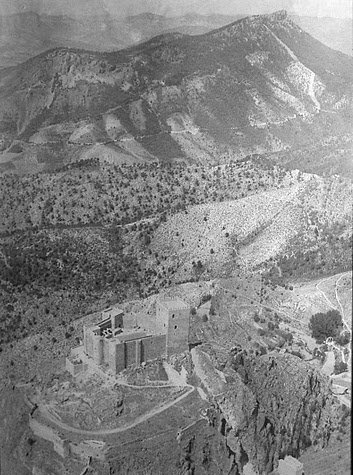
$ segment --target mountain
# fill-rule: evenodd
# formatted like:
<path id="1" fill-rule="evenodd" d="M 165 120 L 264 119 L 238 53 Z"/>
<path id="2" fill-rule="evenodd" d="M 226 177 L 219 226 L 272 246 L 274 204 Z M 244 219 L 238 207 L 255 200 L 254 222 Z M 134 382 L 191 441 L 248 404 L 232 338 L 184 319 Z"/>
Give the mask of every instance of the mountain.
<path id="1" fill-rule="evenodd" d="M 52 15 L 40 14 L 32 12 L 20 13 L 0 17 L 0 67 L 12 66 L 20 63 L 47 50 L 57 47 L 69 47 L 100 51 L 112 51 L 126 47 L 135 42 L 134 33 L 130 34 L 127 25 L 123 22 L 114 20 L 109 13 L 102 11 L 94 15 L 85 15 L 79 18 L 62 15 Z"/>
<path id="2" fill-rule="evenodd" d="M 182 33 L 194 35 L 201 34 L 230 23 L 237 18 L 223 15 L 215 15 L 205 16 L 194 14 L 189 14 L 181 17 L 169 18 L 159 15 L 146 13 L 125 18 L 116 18 L 102 8 L 93 9 L 92 4 L 90 9 L 84 8 L 85 15 L 77 15 L 76 10 L 70 10 L 63 14 L 60 9 L 47 9 L 41 12 L 26 11 L 0 16 L 0 67 L 7 67 L 16 65 L 47 50 L 57 47 L 67 47 L 104 52 L 118 50 L 146 40 L 156 35 L 166 32 L 178 31 Z"/>
<path id="3" fill-rule="evenodd" d="M 29 8 L 23 10 L 13 9 L 10 14 L 0 16 L 0 68 L 12 66 L 20 63 L 49 49 L 57 47 L 66 47 L 97 51 L 115 51 L 147 40 L 159 34 L 175 32 L 191 35 L 200 35 L 233 22 L 246 16 L 242 15 L 230 16 L 217 14 L 203 15 L 192 13 L 177 17 L 170 17 L 149 13 L 144 13 L 123 18 L 114 17 L 100 2 L 89 2 L 84 8 L 78 2 L 67 4 L 43 4 L 42 8 L 32 12 Z M 351 55 L 352 51 L 352 21 L 342 19 L 303 17 L 291 14 L 290 18 L 302 28 L 323 43 L 330 47 Z"/>
<path id="4" fill-rule="evenodd" d="M 351 172 L 353 59 L 316 41 L 283 13 L 245 18 L 195 37 L 173 31 L 117 52 L 91 52 L 70 48 L 54 48 L 22 63 L 0 71 L 0 309 L 0 472 L 8 474 L 106 474 L 110 473 L 207 475 L 271 473 L 287 454 L 304 459 L 306 475 L 349 474 L 350 397 L 344 375 L 330 381 L 327 375 L 350 367 L 351 347 L 348 317 L 351 313 L 352 182 L 348 176 Z M 66 372 L 66 357 L 82 343 L 85 325 L 97 322 L 104 309 L 118 305 L 124 313 L 124 328 L 147 329 L 155 322 L 157 302 L 178 298 L 191 306 L 183 326 L 190 326 L 176 354 L 139 364 L 143 356 L 132 339 L 136 363 L 115 377 L 102 366 L 97 372 L 89 360 L 89 371 L 74 378 Z M 335 351 L 315 339 L 311 324 L 315 315 L 338 316 L 340 311 L 343 324 L 334 330 L 323 324 L 322 335 L 334 337 Z M 147 15 L 131 20 L 145 24 Z M 165 20 L 152 16 L 157 25 Z M 178 330 L 179 318 L 170 329 Z"/>
<path id="5" fill-rule="evenodd" d="M 140 45 L 114 53 L 88 52 L 64 48 L 48 51 L 20 65 L 0 71 L 0 136 L 2 169 L 39 170 L 88 157 L 109 155 L 109 161 L 183 160 L 207 163 L 219 163 L 242 158 L 248 155 L 290 151 L 307 147 L 321 147 L 326 154 L 325 144 L 329 138 L 350 137 L 351 131 L 353 59 L 331 49 L 311 37 L 290 20 L 284 11 L 275 14 L 249 17 L 203 35 L 191 36 L 173 33 L 158 36 Z M 99 144 L 102 152 L 93 149 Z"/>

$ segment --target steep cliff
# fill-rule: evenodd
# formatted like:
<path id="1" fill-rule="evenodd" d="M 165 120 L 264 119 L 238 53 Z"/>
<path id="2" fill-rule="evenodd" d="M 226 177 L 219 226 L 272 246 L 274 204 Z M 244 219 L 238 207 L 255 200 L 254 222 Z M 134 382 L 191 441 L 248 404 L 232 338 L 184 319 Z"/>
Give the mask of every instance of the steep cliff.
<path id="1" fill-rule="evenodd" d="M 330 393 L 330 383 L 296 357 L 290 354 L 253 356 L 241 352 L 233 355 L 222 367 L 228 383 L 223 386 L 223 391 L 219 394 L 220 385 L 215 382 L 215 374 L 211 362 L 206 372 L 212 371 L 213 379 L 211 386 L 204 385 L 213 396 L 215 408 L 208 413 L 210 424 L 217 428 L 225 437 L 230 457 L 233 457 L 233 473 L 241 473 L 244 466 L 250 462 L 258 474 L 268 474 L 276 467 L 278 459 L 287 454 L 297 457 L 307 448 L 311 446 L 323 447 L 327 444 L 338 420 L 337 409 Z M 195 348 L 194 353 L 204 361 L 211 358 Z M 196 373 L 199 366 L 196 362 Z"/>

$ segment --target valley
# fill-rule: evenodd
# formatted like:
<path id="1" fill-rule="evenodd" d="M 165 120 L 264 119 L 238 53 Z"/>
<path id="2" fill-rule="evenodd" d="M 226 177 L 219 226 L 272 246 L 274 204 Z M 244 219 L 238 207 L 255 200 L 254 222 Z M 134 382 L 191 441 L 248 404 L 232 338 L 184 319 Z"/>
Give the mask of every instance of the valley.
<path id="1" fill-rule="evenodd" d="M 117 50 L 116 44 L 84 36 L 92 17 L 83 18 L 75 47 L 57 46 L 34 57 L 29 45 L 27 61 L 0 70 L 0 472 L 6 475 L 106 475 L 110 474 L 173 475 L 278 475 L 280 462 L 290 455 L 299 460 L 306 475 L 350 473 L 351 348 L 352 324 L 352 58 L 321 44 L 300 28 L 284 10 L 272 14 L 230 19 L 194 16 L 178 21 L 146 15 L 130 18 L 130 28 L 155 22 L 154 37 L 149 29 L 137 44 Z M 98 45 L 95 51 L 84 51 L 90 41 Z M 197 23 L 199 35 L 186 32 Z M 114 38 L 107 26 L 105 40 Z M 31 17 L 36 26 L 44 19 Z"/>

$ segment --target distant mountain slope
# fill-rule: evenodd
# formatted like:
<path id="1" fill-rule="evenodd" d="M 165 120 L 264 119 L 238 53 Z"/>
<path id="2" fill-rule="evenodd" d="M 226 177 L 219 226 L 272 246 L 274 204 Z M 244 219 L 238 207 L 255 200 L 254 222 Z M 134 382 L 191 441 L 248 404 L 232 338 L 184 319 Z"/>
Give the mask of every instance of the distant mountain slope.
<path id="1" fill-rule="evenodd" d="M 16 65 L 47 50 L 57 47 L 68 47 L 96 51 L 115 51 L 149 39 L 153 36 L 167 32 L 178 31 L 185 34 L 198 35 L 230 23 L 237 18 L 223 15 L 212 15 L 208 16 L 196 15 L 168 18 L 163 16 L 147 13 L 120 19 L 115 18 L 106 11 L 99 9 L 92 16 L 92 8 L 86 15 L 76 16 L 61 15 L 56 9 L 50 14 L 29 12 L 0 16 L 0 67 L 7 67 Z M 245 16 L 240 14 L 239 18 Z"/>
<path id="2" fill-rule="evenodd" d="M 125 18 L 116 18 L 101 7 L 91 5 L 90 8 L 83 8 L 80 15 L 69 11 L 63 14 L 59 8 L 48 9 L 38 13 L 29 11 L 0 16 L 0 67 L 7 67 L 16 65 L 51 48 L 60 47 L 68 47 L 96 51 L 115 51 L 149 39 L 154 36 L 170 32 L 178 32 L 190 35 L 199 35 L 228 24 L 247 15 L 228 16 L 224 15 L 210 15 L 188 14 L 178 17 L 167 17 L 150 13 L 145 13 Z M 291 19 L 302 28 L 324 44 L 339 51 L 352 55 L 352 21 L 343 19 L 303 17 L 296 15 L 290 15 Z"/>
<path id="3" fill-rule="evenodd" d="M 351 131 L 353 59 L 325 46 L 306 33 L 291 21 L 285 11 L 270 15 L 249 17 L 200 36 L 190 36 L 172 33 L 155 37 L 145 43 L 114 53 L 94 53 L 62 48 L 48 51 L 18 66 L 0 71 L 0 140 L 4 154 L 17 153 L 17 164 L 59 160 L 78 160 L 83 146 L 113 142 L 121 152 L 137 159 L 192 160 L 207 163 L 217 163 L 241 158 L 247 155 L 282 151 L 318 143 L 328 137 Z M 0 155 L 0 162 L 7 161 Z"/>
<path id="4" fill-rule="evenodd" d="M 352 19 L 329 18 L 329 17 L 318 18 L 305 16 L 291 15 L 292 20 L 299 25 L 303 29 L 309 33 L 315 38 L 326 45 L 334 49 L 352 56 L 353 26 Z"/>

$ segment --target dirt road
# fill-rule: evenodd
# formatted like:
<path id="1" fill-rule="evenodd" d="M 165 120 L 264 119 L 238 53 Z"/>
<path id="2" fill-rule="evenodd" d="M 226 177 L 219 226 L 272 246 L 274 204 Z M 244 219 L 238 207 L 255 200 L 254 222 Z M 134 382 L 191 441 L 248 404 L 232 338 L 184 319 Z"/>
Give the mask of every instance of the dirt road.
<path id="1" fill-rule="evenodd" d="M 55 415 L 51 413 L 47 405 L 43 404 L 38 404 L 38 409 L 42 417 L 48 420 L 59 428 L 69 432 L 89 436 L 100 436 L 120 433 L 130 429 L 144 422 L 177 404 L 184 399 L 194 391 L 195 387 L 188 385 L 188 390 L 183 394 L 175 399 L 155 408 L 147 413 L 137 418 L 133 422 L 122 427 L 112 429 L 92 430 L 86 430 L 75 428 L 59 420 Z"/>

